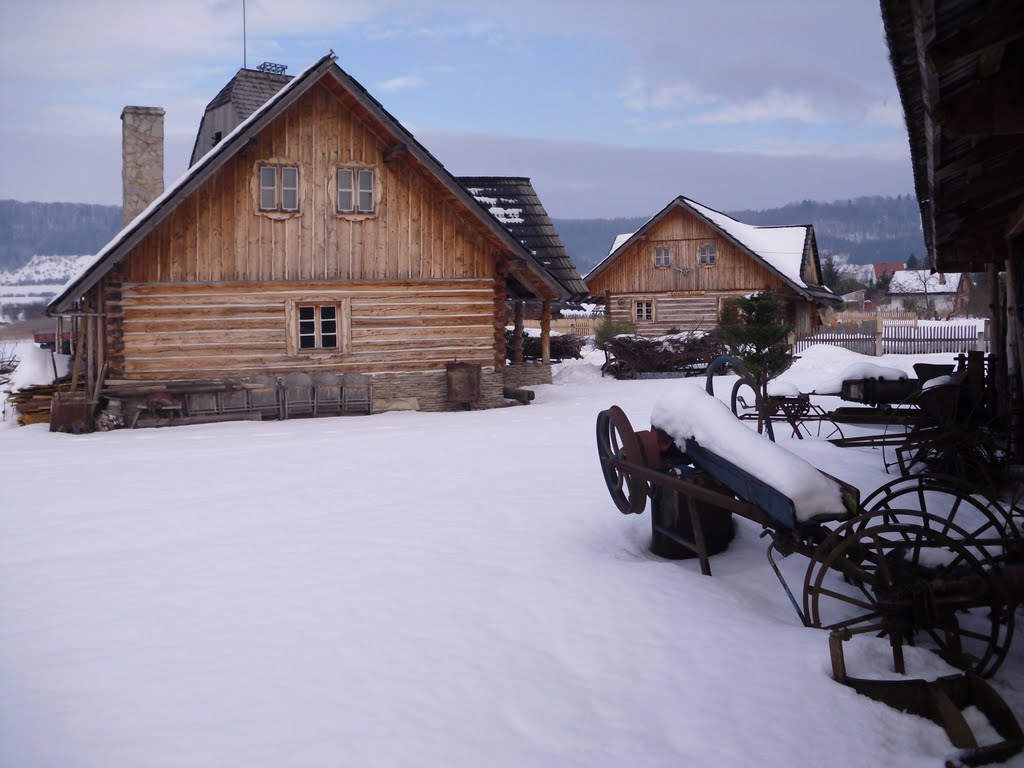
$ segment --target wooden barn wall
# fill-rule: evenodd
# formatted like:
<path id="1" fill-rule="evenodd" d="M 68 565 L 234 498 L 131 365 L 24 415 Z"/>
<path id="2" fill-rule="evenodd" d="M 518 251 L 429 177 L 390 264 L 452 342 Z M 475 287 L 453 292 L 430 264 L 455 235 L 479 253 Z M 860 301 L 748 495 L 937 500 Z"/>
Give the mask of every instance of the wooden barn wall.
<path id="1" fill-rule="evenodd" d="M 495 366 L 494 335 L 495 295 L 493 278 L 431 281 L 220 283 L 139 284 L 125 281 L 120 287 L 119 307 L 111 303 L 110 310 L 118 316 L 117 338 L 112 340 L 111 369 L 128 380 L 189 379 L 287 372 L 291 370 L 375 373 L 432 370 L 444 371 L 444 364 L 453 360 Z M 303 351 L 288 355 L 288 306 L 291 301 L 333 301 L 349 310 L 342 326 L 349 335 L 350 346 L 346 353 Z"/>
<path id="2" fill-rule="evenodd" d="M 317 84 L 256 137 L 256 141 L 215 172 L 125 259 L 126 283 L 261 282 L 323 280 L 418 280 L 492 276 L 496 249 L 487 242 L 480 225 L 465 215 L 449 192 L 405 157 L 382 162 L 383 141 L 322 83 Z M 300 167 L 300 211 L 297 215 L 258 212 L 255 177 L 261 161 Z M 376 170 L 379 189 L 376 215 L 365 217 L 337 214 L 334 205 L 335 170 L 339 167 L 371 167 Z"/>
<path id="3" fill-rule="evenodd" d="M 626 293 L 651 293 L 693 291 L 709 292 L 739 290 L 747 292 L 761 290 L 782 291 L 785 283 L 701 220 L 680 209 L 668 214 L 649 231 L 646 238 L 635 244 L 602 274 L 586 281 L 589 289 L 595 297 L 609 290 L 614 296 Z M 717 248 L 717 264 L 713 267 L 699 265 L 698 248 L 703 243 L 714 243 Z M 654 267 L 655 247 L 672 247 L 672 267 Z"/>

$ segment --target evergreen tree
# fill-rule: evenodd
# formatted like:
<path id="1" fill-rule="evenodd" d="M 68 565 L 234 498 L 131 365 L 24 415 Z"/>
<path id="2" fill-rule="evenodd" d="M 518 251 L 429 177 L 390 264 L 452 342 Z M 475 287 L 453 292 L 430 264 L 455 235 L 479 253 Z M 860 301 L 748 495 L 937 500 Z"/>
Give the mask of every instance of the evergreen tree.
<path id="1" fill-rule="evenodd" d="M 788 338 L 792 328 L 783 321 L 784 306 L 772 292 L 765 291 L 746 297 L 727 300 L 723 308 L 720 326 L 731 354 L 740 359 L 753 377 L 762 401 L 767 397 L 767 387 L 770 380 L 790 367 L 793 357 Z M 759 422 L 759 432 L 763 425 Z"/>

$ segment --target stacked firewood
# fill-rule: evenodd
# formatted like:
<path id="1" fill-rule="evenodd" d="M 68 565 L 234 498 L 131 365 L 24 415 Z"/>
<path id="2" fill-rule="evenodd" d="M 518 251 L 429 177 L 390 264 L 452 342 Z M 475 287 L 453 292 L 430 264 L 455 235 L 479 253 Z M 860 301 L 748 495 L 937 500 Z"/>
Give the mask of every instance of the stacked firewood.
<path id="1" fill-rule="evenodd" d="M 53 384 L 24 387 L 16 391 L 6 393 L 4 413 L 5 420 L 15 414 L 19 425 L 44 422 L 48 422 L 50 418 L 51 401 L 54 394 L 57 390 L 57 385 Z"/>

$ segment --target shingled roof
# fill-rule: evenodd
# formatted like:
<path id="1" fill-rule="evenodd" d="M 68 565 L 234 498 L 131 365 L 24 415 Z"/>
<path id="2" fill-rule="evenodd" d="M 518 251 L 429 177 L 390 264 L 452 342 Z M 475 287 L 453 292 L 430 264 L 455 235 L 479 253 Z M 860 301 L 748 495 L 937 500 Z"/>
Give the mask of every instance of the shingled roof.
<path id="1" fill-rule="evenodd" d="M 204 127 L 208 116 L 217 109 L 230 104 L 234 113 L 226 126 L 225 134 L 247 119 L 292 80 L 292 76 L 248 69 L 240 69 L 236 74 L 207 105 L 194 145 L 190 164 L 194 164 L 211 147 L 207 146 L 200 147 L 200 137 L 204 135 Z"/>
<path id="2" fill-rule="evenodd" d="M 571 296 L 571 300 L 580 300 L 588 295 L 587 288 L 539 198 L 529 178 L 519 177 L 457 177 L 457 181 L 515 238 L 531 252 L 553 278 L 557 280 Z"/>

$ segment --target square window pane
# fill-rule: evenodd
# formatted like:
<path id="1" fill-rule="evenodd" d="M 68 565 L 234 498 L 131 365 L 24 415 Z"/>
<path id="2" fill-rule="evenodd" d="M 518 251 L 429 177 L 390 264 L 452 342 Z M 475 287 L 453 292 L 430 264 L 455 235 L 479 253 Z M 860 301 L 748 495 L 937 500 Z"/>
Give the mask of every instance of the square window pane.
<path id="1" fill-rule="evenodd" d="M 302 349 L 308 349 L 315 348 L 315 336 L 300 336 L 299 343 L 299 347 Z"/>
<path id="2" fill-rule="evenodd" d="M 294 167 L 284 167 L 281 169 L 282 179 L 282 187 L 285 189 L 298 189 L 298 168 Z"/>
<path id="3" fill-rule="evenodd" d="M 337 348 L 337 335 L 332 333 L 333 334 L 324 333 L 321 337 L 321 346 L 324 348 Z"/>
<path id="4" fill-rule="evenodd" d="M 335 320 L 327 320 L 322 323 L 321 328 L 321 332 L 324 334 L 337 334 L 337 324 Z"/>
<path id="5" fill-rule="evenodd" d="M 299 322 L 299 335 L 315 335 L 315 322 L 311 320 L 304 320 Z"/>
<path id="6" fill-rule="evenodd" d="M 282 192 L 282 206 L 283 210 L 294 211 L 298 209 L 298 189 L 284 189 Z"/>
<path id="7" fill-rule="evenodd" d="M 321 318 L 325 320 L 334 319 L 336 318 L 336 307 L 331 305 L 321 306 Z"/>
<path id="8" fill-rule="evenodd" d="M 343 212 L 349 212 L 354 210 L 353 171 L 350 169 L 339 169 L 337 173 L 337 210 Z"/>
<path id="9" fill-rule="evenodd" d="M 359 208 L 360 212 L 372 212 L 374 209 L 374 174 L 372 170 L 360 170 L 358 175 L 359 193 Z"/>
<path id="10" fill-rule="evenodd" d="M 301 306 L 298 308 L 299 316 L 300 320 L 311 320 L 315 318 L 315 308 L 312 306 Z"/>
<path id="11" fill-rule="evenodd" d="M 275 190 L 271 189 L 261 189 L 260 206 L 262 210 L 272 210 L 276 209 L 276 199 Z"/>
<path id="12" fill-rule="evenodd" d="M 272 189 L 276 187 L 276 168 L 272 166 L 264 166 L 260 168 L 260 184 L 261 188 L 270 188 Z"/>

